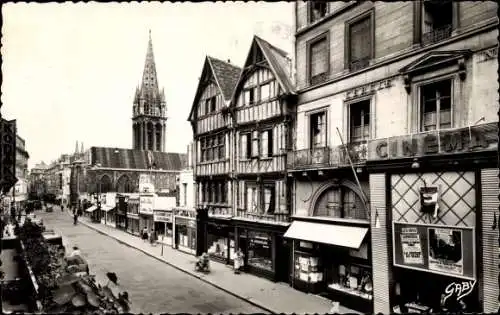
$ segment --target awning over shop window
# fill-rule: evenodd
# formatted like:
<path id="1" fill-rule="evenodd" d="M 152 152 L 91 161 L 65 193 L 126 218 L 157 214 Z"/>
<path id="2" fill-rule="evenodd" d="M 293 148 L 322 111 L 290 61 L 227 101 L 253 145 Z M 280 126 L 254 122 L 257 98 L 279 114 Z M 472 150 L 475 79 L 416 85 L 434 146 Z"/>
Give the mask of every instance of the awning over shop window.
<path id="1" fill-rule="evenodd" d="M 107 212 L 108 212 L 114 209 L 116 207 L 105 205 L 101 205 L 101 210 Z"/>
<path id="2" fill-rule="evenodd" d="M 98 209 L 97 208 L 96 206 L 92 206 L 88 208 L 84 211 L 88 212 L 92 212 Z"/>
<path id="3" fill-rule="evenodd" d="M 294 239 L 320 243 L 346 247 L 354 249 L 359 249 L 368 230 L 368 228 L 357 227 L 310 222 L 294 221 L 284 235 L 284 237 Z"/>

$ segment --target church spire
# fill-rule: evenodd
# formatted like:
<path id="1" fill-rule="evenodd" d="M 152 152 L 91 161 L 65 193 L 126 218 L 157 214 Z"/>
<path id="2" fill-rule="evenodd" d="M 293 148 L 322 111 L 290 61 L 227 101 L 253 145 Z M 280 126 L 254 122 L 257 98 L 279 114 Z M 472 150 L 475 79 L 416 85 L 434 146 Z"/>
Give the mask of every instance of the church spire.
<path id="1" fill-rule="evenodd" d="M 156 96 L 159 94 L 156 68 L 153 50 L 153 47 L 151 35 L 151 30 L 149 30 L 149 38 L 146 56 L 145 64 L 143 74 L 141 88 L 142 92 L 146 92 L 149 91 L 153 92 L 152 95 Z"/>

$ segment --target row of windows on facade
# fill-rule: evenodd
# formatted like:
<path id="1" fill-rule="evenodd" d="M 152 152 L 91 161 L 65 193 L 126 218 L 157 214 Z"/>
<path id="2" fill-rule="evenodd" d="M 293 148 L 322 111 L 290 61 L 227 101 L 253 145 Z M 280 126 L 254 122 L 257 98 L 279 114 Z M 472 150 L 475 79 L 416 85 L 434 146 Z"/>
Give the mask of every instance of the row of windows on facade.
<path id="1" fill-rule="evenodd" d="M 251 132 L 243 132 L 240 136 L 240 140 L 239 144 L 240 148 L 240 159 L 250 159 L 255 157 L 266 158 L 270 158 L 275 154 L 279 154 L 279 152 L 274 152 L 274 133 L 272 128 L 258 132 L 257 131 Z M 201 162 L 216 161 L 225 160 L 225 154 L 226 142 L 224 133 L 219 133 L 219 134 L 202 137 L 200 140 Z M 282 133 L 282 143 L 287 143 L 286 134 Z"/>
<path id="2" fill-rule="evenodd" d="M 352 71 L 358 70 L 368 66 L 374 55 L 373 47 L 374 31 L 373 15 L 370 13 L 361 16 L 354 21 L 350 22 L 346 25 L 347 29 L 345 43 L 346 41 L 346 68 Z M 451 1 L 426 1 L 423 6 L 422 13 L 423 17 L 422 30 L 422 44 L 430 44 L 443 40 L 450 37 L 452 32 L 452 22 L 453 10 Z M 311 86 L 327 80 L 329 76 L 329 37 L 326 33 L 321 36 L 316 38 L 308 43 L 309 68 L 308 81 Z M 309 2 L 309 23 L 314 23 L 328 16 L 328 2 L 318 2 Z"/>
<path id="3" fill-rule="evenodd" d="M 453 81 L 449 79 L 444 80 L 421 86 L 421 90 L 419 103 L 420 119 L 419 123 L 421 132 L 451 128 L 452 126 L 452 106 L 453 102 L 452 93 L 452 87 Z M 349 141 L 353 143 L 366 141 L 370 139 L 371 129 L 370 100 L 364 100 L 349 105 L 348 116 L 349 114 Z M 273 130 L 269 129 L 261 132 L 252 138 L 252 133 L 245 133 L 240 135 L 240 158 L 244 159 L 248 159 L 259 156 L 264 158 L 273 156 L 274 152 L 273 139 Z M 327 146 L 327 136 L 328 132 L 327 115 L 326 110 L 309 115 L 309 140 L 310 148 L 317 148 Z M 220 160 L 225 159 L 225 138 L 223 133 L 218 135 L 208 136 L 201 139 L 201 162 Z M 285 139 L 282 143 L 286 143 Z"/>
<path id="4" fill-rule="evenodd" d="M 257 79 L 242 90 L 241 100 L 237 101 L 239 106 L 250 106 L 264 102 L 268 101 L 279 92 L 279 88 L 277 83 L 271 76 L 269 71 L 269 73 L 267 77 Z M 216 105 L 217 101 L 217 95 L 216 95 L 205 98 L 203 102 L 204 106 L 201 111 L 200 115 L 204 115 L 214 113 L 217 109 Z"/>
<path id="5" fill-rule="evenodd" d="M 453 81 L 450 79 L 440 81 L 421 86 L 421 90 L 419 104 L 420 119 L 419 120 L 419 131 L 424 132 L 434 130 L 440 130 L 452 127 L 452 106 L 453 102 L 452 95 L 452 87 Z M 348 111 L 349 118 L 348 122 L 349 128 L 349 141 L 352 143 L 363 142 L 371 139 L 371 125 L 372 123 L 370 110 L 371 100 L 364 100 L 362 101 L 349 104 Z M 327 137 L 328 131 L 327 114 L 327 110 L 309 115 L 309 147 L 313 149 L 327 146 Z"/>
<path id="6" fill-rule="evenodd" d="M 338 186 L 326 190 L 318 199 L 313 212 L 314 216 L 354 219 L 367 220 L 367 214 L 361 200 L 354 191 L 344 186 Z M 238 188 L 238 194 L 237 199 L 238 209 L 251 213 L 265 215 L 270 215 L 277 212 L 277 194 L 282 200 L 286 200 L 285 193 L 285 187 L 283 184 L 280 191 L 276 191 L 276 184 L 272 183 L 258 184 L 251 182 L 246 185 L 246 189 Z M 228 202 L 227 197 L 227 186 L 225 182 L 204 182 L 200 184 L 202 188 L 201 195 L 201 202 L 209 204 L 207 206 L 214 204 L 225 204 Z M 284 201 L 287 206 L 289 205 Z"/>

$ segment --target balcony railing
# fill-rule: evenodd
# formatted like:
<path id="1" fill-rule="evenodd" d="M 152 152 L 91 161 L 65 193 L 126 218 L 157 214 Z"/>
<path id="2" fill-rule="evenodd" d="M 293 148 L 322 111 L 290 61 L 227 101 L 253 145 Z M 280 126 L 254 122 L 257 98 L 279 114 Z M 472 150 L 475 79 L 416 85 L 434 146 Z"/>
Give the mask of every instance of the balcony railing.
<path id="1" fill-rule="evenodd" d="M 435 43 L 451 37 L 452 29 L 452 25 L 445 25 L 445 26 L 433 29 L 431 31 L 425 32 L 422 36 L 422 44 L 427 45 Z"/>
<path id="2" fill-rule="evenodd" d="M 249 212 L 244 209 L 238 209 L 237 212 L 237 217 L 258 221 L 272 222 L 281 223 L 286 223 L 290 222 L 290 215 L 287 213 L 280 213 L 268 214 L 252 212 Z"/>
<path id="3" fill-rule="evenodd" d="M 396 158 L 405 158 L 437 154 L 449 154 L 465 152 L 482 151 L 489 151 L 498 149 L 498 122 L 489 123 L 462 128 L 435 130 L 408 135 L 370 140 L 368 144 L 368 160 L 376 160 Z"/>
<path id="4" fill-rule="evenodd" d="M 293 169 L 300 169 L 314 167 L 332 167 L 336 168 L 349 166 L 349 159 L 347 153 L 347 151 L 353 164 L 361 164 L 365 162 L 367 158 L 367 142 L 357 142 L 331 148 L 327 147 L 308 149 L 298 150 L 288 153 L 288 168 Z"/>
<path id="5" fill-rule="evenodd" d="M 208 205 L 208 214 L 209 216 L 228 217 L 232 216 L 232 208 L 228 206 L 224 205 Z"/>
<path id="6" fill-rule="evenodd" d="M 356 60 L 352 60 L 349 64 L 349 69 L 352 71 L 356 71 L 364 68 L 368 66 L 369 66 L 371 57 L 364 57 L 366 58 L 361 58 Z"/>

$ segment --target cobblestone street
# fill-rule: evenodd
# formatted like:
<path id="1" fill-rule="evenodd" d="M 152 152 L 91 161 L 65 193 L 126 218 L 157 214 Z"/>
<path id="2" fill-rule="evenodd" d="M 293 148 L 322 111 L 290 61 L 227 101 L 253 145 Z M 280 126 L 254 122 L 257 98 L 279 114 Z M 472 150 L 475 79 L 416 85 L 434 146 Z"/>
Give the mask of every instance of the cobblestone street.
<path id="1" fill-rule="evenodd" d="M 52 229 L 63 236 L 64 245 L 69 249 L 75 245 L 79 247 L 90 266 L 91 273 L 96 274 L 98 279 L 104 279 L 105 273 L 111 271 L 118 275 L 119 283 L 122 289 L 128 291 L 131 299 L 132 312 L 139 313 L 158 313 L 162 312 L 177 313 L 247 313 L 262 312 L 262 310 L 211 286 L 191 276 L 185 274 L 136 250 L 121 244 L 110 238 L 94 231 L 81 224 L 74 226 L 71 218 L 64 212 L 56 211 L 52 213 L 37 212 L 37 217 L 41 217 L 48 230 Z"/>

